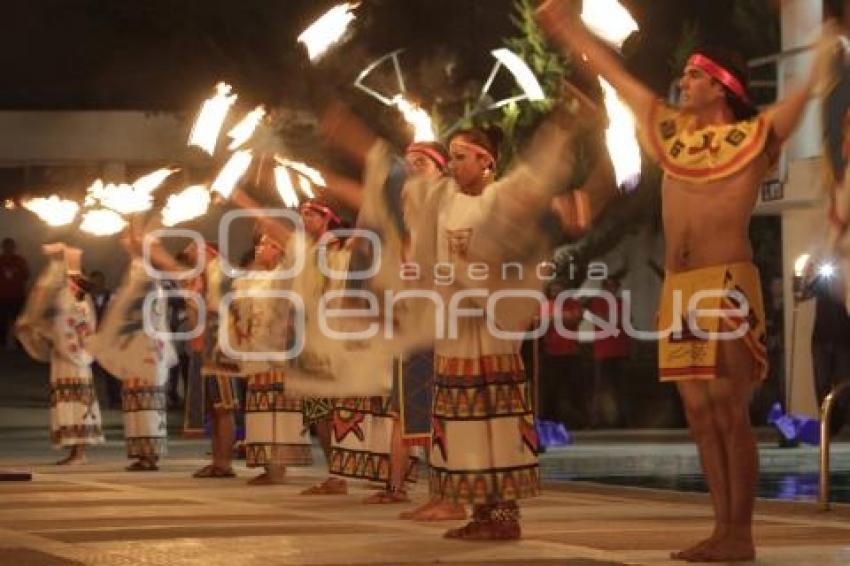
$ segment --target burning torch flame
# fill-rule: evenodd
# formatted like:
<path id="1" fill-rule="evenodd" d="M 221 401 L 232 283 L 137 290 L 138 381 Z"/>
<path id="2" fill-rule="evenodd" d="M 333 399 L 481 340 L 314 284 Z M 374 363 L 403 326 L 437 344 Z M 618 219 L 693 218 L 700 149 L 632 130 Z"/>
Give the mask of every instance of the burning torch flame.
<path id="1" fill-rule="evenodd" d="M 211 199 L 210 193 L 204 185 L 193 185 L 180 192 L 169 196 L 165 205 L 162 210 L 162 222 L 164 226 L 172 227 L 182 222 L 184 222 L 197 218 L 205 214 L 208 209 Z"/>
<path id="2" fill-rule="evenodd" d="M 614 45 L 619 49 L 627 38 L 634 32 L 638 30 L 638 26 L 628 11 L 616 0 L 590 0 L 583 3 L 581 18 L 589 29 L 605 41 Z"/>
<path id="3" fill-rule="evenodd" d="M 634 189 L 639 181 L 641 170 L 641 154 L 635 131 L 635 121 L 632 113 L 619 98 L 614 88 L 607 82 L 601 79 L 600 80 L 605 96 L 605 106 L 609 120 L 609 124 L 605 134 L 607 147 L 615 172 L 617 187 L 624 187 L 628 190 Z"/>
<path id="4" fill-rule="evenodd" d="M 298 36 L 298 41 L 304 44 L 307 49 L 310 60 L 314 62 L 321 58 L 332 46 L 341 41 L 351 23 L 356 18 L 352 11 L 359 3 L 348 2 L 344 4 L 338 5 L 328 11 L 313 23 Z"/>
<path id="5" fill-rule="evenodd" d="M 123 184 L 116 185 L 111 183 L 104 185 L 101 180 L 97 180 L 88 188 L 85 203 L 88 207 L 99 203 L 104 207 L 124 215 L 138 213 L 148 210 L 152 207 L 153 199 L 152 194 L 148 191 L 136 189 L 133 185 Z"/>
<path id="6" fill-rule="evenodd" d="M 235 150 L 241 146 L 250 139 L 266 114 L 265 108 L 261 105 L 250 112 L 235 126 L 228 132 L 227 136 L 233 140 L 228 147 L 229 150 Z"/>
<path id="7" fill-rule="evenodd" d="M 241 150 L 234 153 L 222 169 L 217 177 L 211 185 L 211 191 L 217 192 L 225 198 L 229 198 L 235 188 L 237 183 L 245 173 L 252 162 L 253 156 L 251 150 Z"/>
<path id="8" fill-rule="evenodd" d="M 75 218 L 79 210 L 79 204 L 73 201 L 61 199 L 56 195 L 45 198 L 40 197 L 28 200 L 22 203 L 23 207 L 37 215 L 42 220 L 49 225 L 55 227 L 64 226 L 70 224 Z"/>
<path id="9" fill-rule="evenodd" d="M 199 147 L 210 155 L 213 155 L 219 134 L 225 119 L 231 107 L 237 99 L 237 95 L 231 95 L 231 86 L 221 82 L 216 85 L 216 95 L 203 103 L 200 112 L 191 132 L 188 145 Z"/>
<path id="10" fill-rule="evenodd" d="M 304 163 L 292 161 L 288 159 L 277 156 L 275 156 L 275 160 L 280 164 L 293 170 L 305 177 L 314 185 L 322 187 L 326 187 L 327 183 L 320 171 L 305 164 Z"/>
<path id="11" fill-rule="evenodd" d="M 514 77 L 518 85 L 530 101 L 540 101 L 545 100 L 545 95 L 539 82 L 532 71 L 524 61 L 518 55 L 507 49 L 501 48 L 491 51 L 492 55 L 503 65 L 507 68 Z"/>
<path id="12" fill-rule="evenodd" d="M 138 191 L 151 193 L 160 187 L 161 184 L 171 175 L 178 171 L 178 169 L 162 168 L 139 178 L 133 182 L 133 188 Z"/>
<path id="13" fill-rule="evenodd" d="M 120 232 L 127 226 L 127 222 L 115 211 L 106 209 L 94 209 L 84 213 L 82 221 L 80 225 L 80 230 L 96 236 L 108 236 L 116 234 Z"/>
<path id="14" fill-rule="evenodd" d="M 276 166 L 274 169 L 274 175 L 277 190 L 286 207 L 295 208 L 299 207 L 299 199 L 292 184 L 289 170 L 284 166 Z"/>
<path id="15" fill-rule="evenodd" d="M 310 199 L 316 198 L 313 191 L 313 187 L 310 181 L 307 177 L 298 174 L 299 186 L 300 190 Z"/>
<path id="16" fill-rule="evenodd" d="M 437 138 L 433 128 L 431 118 L 425 110 L 405 99 L 403 95 L 399 94 L 393 98 L 393 104 L 399 109 L 407 123 L 413 127 L 414 131 L 414 136 L 413 141 L 418 142 L 435 141 Z"/>

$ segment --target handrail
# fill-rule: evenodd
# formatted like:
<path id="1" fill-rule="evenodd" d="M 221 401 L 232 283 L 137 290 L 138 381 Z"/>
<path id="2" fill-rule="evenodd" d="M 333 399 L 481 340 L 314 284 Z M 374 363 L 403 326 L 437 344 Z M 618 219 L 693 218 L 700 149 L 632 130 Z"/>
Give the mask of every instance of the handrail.
<path id="1" fill-rule="evenodd" d="M 819 488 L 818 502 L 822 510 L 826 511 L 830 509 L 829 495 L 830 491 L 830 430 L 829 423 L 834 402 L 837 396 L 850 387 L 850 381 L 844 381 L 832 389 L 823 400 L 820 411 L 820 465 Z"/>

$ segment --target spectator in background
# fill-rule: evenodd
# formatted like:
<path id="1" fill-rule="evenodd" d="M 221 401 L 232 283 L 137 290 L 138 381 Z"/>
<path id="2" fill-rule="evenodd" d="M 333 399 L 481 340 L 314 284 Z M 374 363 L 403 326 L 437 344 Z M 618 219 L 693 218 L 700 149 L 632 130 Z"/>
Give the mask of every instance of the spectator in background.
<path id="1" fill-rule="evenodd" d="M 842 274 L 837 264 L 826 260 L 809 261 L 806 270 L 806 282 L 797 295 L 798 300 L 816 299 L 814 326 L 811 343 L 816 394 L 819 408 L 828 393 L 837 385 L 850 379 L 850 318 L 844 304 L 843 279 L 846 275 Z M 846 391 L 837 398 L 833 407 L 829 426 L 831 434 L 837 434 L 846 421 L 850 412 L 850 391 Z"/>
<path id="2" fill-rule="evenodd" d="M 10 335 L 10 331 L 23 307 L 26 297 L 26 288 L 30 273 L 28 265 L 25 259 L 17 253 L 15 240 L 8 237 L 2 240 L 2 252 L 0 258 L 0 345 L 9 350 L 14 349 L 14 340 Z"/>
<path id="3" fill-rule="evenodd" d="M 558 282 L 552 282 L 547 290 L 549 299 L 543 308 L 542 317 L 549 319 L 548 329 L 542 339 L 542 354 L 540 362 L 539 407 L 539 416 L 543 419 L 563 422 L 569 428 L 583 428 L 588 422 L 587 406 L 588 388 L 581 370 L 581 360 L 579 356 L 579 346 L 575 335 L 583 315 L 583 309 L 579 301 L 572 297 L 567 297 L 558 309 L 557 296 L 565 290 L 564 285 Z M 562 322 L 561 329 L 555 322 L 559 318 Z"/>
<path id="4" fill-rule="evenodd" d="M 112 298 L 112 291 L 107 288 L 105 277 L 102 271 L 94 270 L 89 275 L 90 289 L 89 294 L 93 303 L 97 327 L 99 328 Z M 122 402 L 121 392 L 122 388 L 121 381 L 104 369 L 96 360 L 91 366 L 96 383 L 101 382 L 106 394 L 107 403 L 109 408 L 121 408 Z"/>
<path id="5" fill-rule="evenodd" d="M 593 297 L 589 304 L 589 310 L 597 318 L 606 322 L 605 327 L 614 325 L 618 331 L 615 336 L 605 335 L 595 338 L 593 345 L 594 374 L 591 405 L 591 418 L 594 426 L 609 426 L 624 428 L 632 425 L 631 409 L 635 399 L 631 394 L 634 388 L 625 370 L 625 360 L 629 357 L 631 347 L 630 340 L 623 328 L 623 319 L 630 314 L 624 312 L 622 299 L 619 293 L 620 289 L 619 277 L 612 275 L 603 280 L 602 289 L 607 295 Z M 605 332 L 604 328 L 596 327 L 596 333 Z"/>

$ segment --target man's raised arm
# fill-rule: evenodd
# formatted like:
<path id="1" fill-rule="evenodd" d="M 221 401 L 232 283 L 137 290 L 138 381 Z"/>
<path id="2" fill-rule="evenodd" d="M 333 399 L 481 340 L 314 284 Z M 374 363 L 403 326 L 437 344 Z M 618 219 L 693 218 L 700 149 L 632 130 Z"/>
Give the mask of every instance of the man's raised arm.
<path id="1" fill-rule="evenodd" d="M 641 124 L 645 123 L 648 111 L 651 107 L 656 95 L 627 71 L 615 55 L 606 47 L 584 26 L 574 8 L 574 3 L 570 0 L 547 0 L 537 11 L 537 20 L 540 26 L 552 40 L 566 53 L 572 54 L 576 60 L 583 59 L 591 71 L 599 75 L 613 86 L 621 98 L 633 111 Z"/>

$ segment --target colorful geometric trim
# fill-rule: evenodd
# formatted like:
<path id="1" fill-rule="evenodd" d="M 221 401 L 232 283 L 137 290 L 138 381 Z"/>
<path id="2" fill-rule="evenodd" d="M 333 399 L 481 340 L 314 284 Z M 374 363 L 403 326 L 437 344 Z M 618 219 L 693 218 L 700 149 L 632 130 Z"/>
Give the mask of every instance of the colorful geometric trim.
<path id="1" fill-rule="evenodd" d="M 390 458 L 388 454 L 381 454 L 365 451 L 361 451 L 332 447 L 329 466 L 330 473 L 334 475 L 379 482 L 389 482 Z M 410 456 L 405 476 L 405 482 L 416 482 L 418 474 L 418 460 Z"/>
<path id="2" fill-rule="evenodd" d="M 695 117 L 666 105 L 662 100 L 656 100 L 650 109 L 648 138 L 649 148 L 667 174 L 673 177 L 697 183 L 706 183 L 733 175 L 745 167 L 763 152 L 771 131 L 768 114 L 761 114 L 750 120 L 695 129 Z"/>
<path id="3" fill-rule="evenodd" d="M 430 473 L 430 493 L 434 497 L 460 503 L 482 505 L 522 499 L 536 496 L 539 491 L 539 470 L 536 464 L 512 468 L 474 471 L 452 471 L 441 468 L 432 467 Z"/>
<path id="4" fill-rule="evenodd" d="M 312 450 L 310 444 L 288 444 L 278 443 L 272 444 L 246 443 L 246 463 L 247 467 L 261 467 L 271 464 L 275 464 L 281 466 L 308 466 L 312 465 Z"/>

